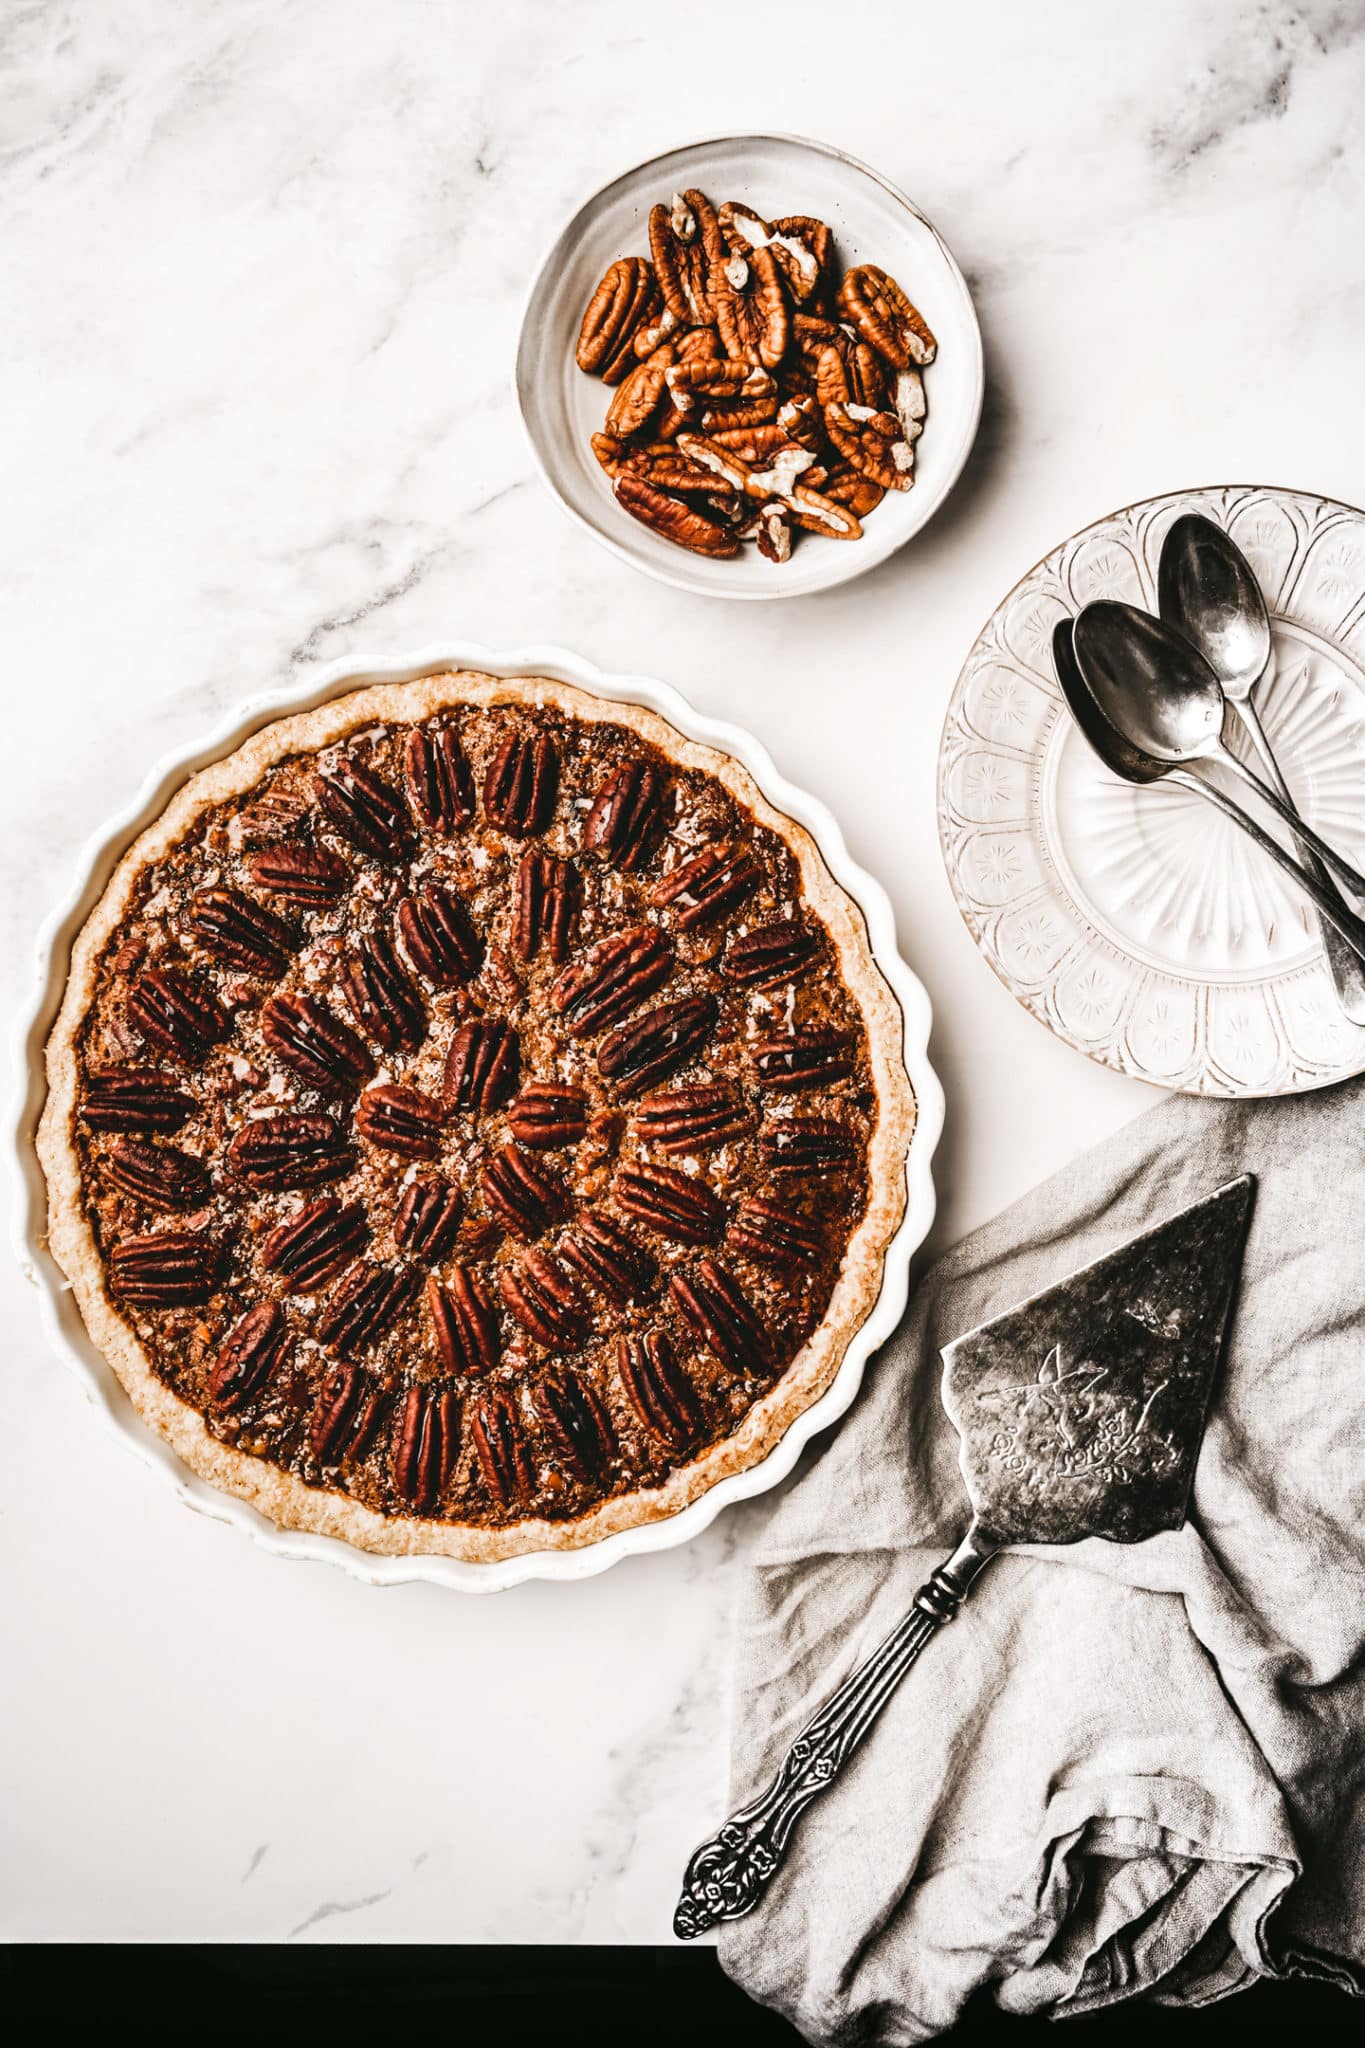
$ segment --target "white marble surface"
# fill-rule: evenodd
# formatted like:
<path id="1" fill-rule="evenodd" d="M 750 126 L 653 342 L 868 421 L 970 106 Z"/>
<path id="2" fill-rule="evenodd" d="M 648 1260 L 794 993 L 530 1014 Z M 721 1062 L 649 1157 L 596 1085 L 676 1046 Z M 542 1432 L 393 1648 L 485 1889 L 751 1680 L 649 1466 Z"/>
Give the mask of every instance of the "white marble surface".
<path id="1" fill-rule="evenodd" d="M 11 995 L 24 996 L 32 934 L 92 824 L 136 789 L 148 758 L 194 739 L 248 693 L 445 635 L 567 643 L 606 667 L 651 670 L 761 734 L 785 771 L 834 805 L 856 856 L 884 879 L 939 1018 L 934 1052 L 950 1098 L 935 1243 L 945 1244 L 1145 1105 L 1148 1094 L 1055 1043 L 1000 990 L 957 920 L 936 850 L 932 767 L 946 693 L 979 622 L 1019 573 L 1070 529 L 1131 498 L 1192 483 L 1261 479 L 1362 498 L 1359 388 L 1365 6 L 973 1 L 896 10 L 871 0 L 654 11 L 633 4 L 450 6 L 415 0 L 12 0 L 0 10 L 0 369 L 5 451 L 0 507 L 0 629 L 8 722 L 0 911 Z M 0 1384 L 3 1857 L 0 1933 L 9 1938 L 663 1940 L 683 1854 L 723 1798 L 728 1588 L 754 1508 L 727 1516 L 689 1551 L 630 1563 L 593 1582 L 474 1601 L 419 1588 L 376 1593 L 320 1567 L 290 1568 L 192 1515 L 108 1438 L 43 1339 L 32 1298 L 13 1269 L 3 1279 L 7 1358 Z M 988 351 L 988 404 L 977 453 L 953 501 L 918 543 L 863 582 L 795 607 L 713 605 L 642 582 L 575 531 L 534 481 L 508 389 L 521 300 L 543 246 L 592 187 L 671 141 L 772 126 L 845 144 L 907 188 L 947 235 L 976 290 Z"/>

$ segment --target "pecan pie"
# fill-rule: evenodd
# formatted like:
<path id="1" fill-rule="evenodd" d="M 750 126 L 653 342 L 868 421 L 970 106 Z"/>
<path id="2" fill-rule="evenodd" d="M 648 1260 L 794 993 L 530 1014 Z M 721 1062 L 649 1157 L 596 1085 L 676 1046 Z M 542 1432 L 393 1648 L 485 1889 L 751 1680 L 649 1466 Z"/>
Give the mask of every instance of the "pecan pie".
<path id="1" fill-rule="evenodd" d="M 900 1052 L 900 1011 L 871 959 L 864 924 L 802 829 L 771 807 L 733 759 L 690 742 L 652 712 L 548 681 L 450 673 L 363 691 L 275 723 L 189 781 L 125 857 L 74 947 L 71 981 L 48 1051 L 50 1092 L 38 1143 L 51 1188 L 50 1236 L 92 1332 L 141 1412 L 196 1470 L 285 1526 L 322 1530 L 376 1551 L 433 1551 L 474 1559 L 584 1542 L 674 1513 L 721 1477 L 758 1461 L 827 1383 L 879 1290 L 884 1251 L 901 1218 L 914 1107 Z"/>

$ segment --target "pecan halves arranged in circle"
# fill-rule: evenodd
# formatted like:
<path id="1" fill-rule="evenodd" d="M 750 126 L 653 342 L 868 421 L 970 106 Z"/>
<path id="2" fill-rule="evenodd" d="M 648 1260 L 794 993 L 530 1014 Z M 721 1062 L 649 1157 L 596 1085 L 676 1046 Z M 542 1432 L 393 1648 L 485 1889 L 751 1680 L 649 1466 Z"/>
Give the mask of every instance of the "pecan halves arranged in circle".
<path id="1" fill-rule="evenodd" d="M 132 1138 L 117 1139 L 103 1158 L 106 1177 L 122 1192 L 156 1209 L 181 1211 L 196 1208 L 205 1198 L 209 1189 L 209 1173 L 203 1162 L 175 1148 Z"/>
<path id="2" fill-rule="evenodd" d="M 639 925 L 610 935 L 590 948 L 554 982 L 550 996 L 551 1005 L 572 1037 L 588 1036 L 604 1030 L 625 1018 L 637 1005 L 666 982 L 674 966 L 673 946 L 666 932 L 656 925 Z"/>
<path id="3" fill-rule="evenodd" d="M 183 974 L 170 969 L 145 971 L 131 987 L 127 999 L 128 1019 L 147 1042 L 191 1065 L 200 1064 L 214 1045 L 226 1039 L 232 1031 L 231 1019 L 213 995 Z"/>
<path id="4" fill-rule="evenodd" d="M 469 1017 L 454 1034 L 446 1057 L 442 1093 L 446 1109 L 484 1114 L 497 1108 L 509 1098 L 516 1086 L 520 1068 L 520 1045 L 516 1031 L 502 1019 L 482 1016 Z"/>
<path id="5" fill-rule="evenodd" d="M 420 973 L 438 989 L 465 983 L 475 975 L 484 955 L 483 941 L 463 900 L 452 889 L 430 881 L 398 904 L 397 926 L 407 956 Z"/>
<path id="6" fill-rule="evenodd" d="M 558 755 L 548 734 L 533 735 L 510 732 L 495 752 L 486 772 L 483 791 L 485 817 L 511 835 L 525 837 L 544 830 L 551 818 L 558 790 Z"/>
<path id="7" fill-rule="evenodd" d="M 617 1176 L 612 1193 L 622 1212 L 664 1237 L 683 1243 L 707 1243 L 716 1237 L 726 1217 L 725 1203 L 705 1182 L 673 1168 L 644 1164 L 622 1170 Z"/>
<path id="8" fill-rule="evenodd" d="M 581 1479 L 597 1478 L 614 1459 L 618 1446 L 605 1404 L 591 1382 L 582 1375 L 552 1366 L 529 1389 L 530 1406 L 558 1461 Z"/>
<path id="9" fill-rule="evenodd" d="M 672 1345 L 663 1330 L 651 1330 L 641 1338 L 618 1337 L 616 1358 L 618 1375 L 632 1408 L 650 1434 L 672 1455 L 682 1451 L 695 1436 L 700 1420 L 700 1408 L 693 1385 L 678 1362 Z"/>
<path id="10" fill-rule="evenodd" d="M 505 1305 L 523 1329 L 539 1343 L 556 1353 L 580 1349 L 590 1333 L 590 1318 L 580 1295 L 559 1263 L 543 1253 L 529 1251 L 517 1266 L 504 1266 L 499 1273 L 499 1286 Z"/>
<path id="11" fill-rule="evenodd" d="M 347 1271 L 327 1299 L 317 1325 L 319 1338 L 345 1358 L 380 1341 L 409 1304 L 420 1285 L 420 1277 L 414 1268 L 373 1264 L 359 1260 Z"/>
<path id="12" fill-rule="evenodd" d="M 436 1344 L 447 1370 L 475 1378 L 496 1368 L 501 1354 L 501 1337 L 496 1309 L 487 1285 L 475 1269 L 456 1266 L 444 1283 L 432 1276 L 427 1281 L 427 1303 Z"/>
<path id="13" fill-rule="evenodd" d="M 361 1135 L 378 1148 L 416 1159 L 436 1157 L 441 1148 L 441 1108 L 435 1101 L 415 1088 L 398 1084 L 384 1084 L 369 1089 L 360 1098 L 356 1111 L 356 1126 Z"/>
<path id="14" fill-rule="evenodd" d="M 640 1139 L 668 1153 L 687 1153 L 716 1148 L 746 1134 L 753 1120 L 744 1102 L 729 1084 L 698 1084 L 654 1095 L 641 1102 L 634 1115 L 634 1130 Z"/>
<path id="15" fill-rule="evenodd" d="M 661 769 L 649 761 L 629 760 L 616 767 L 599 787 L 584 825 L 584 845 L 628 872 L 638 869 L 647 859 L 666 824 L 666 781 Z"/>
<path id="16" fill-rule="evenodd" d="M 214 887 L 199 890 L 190 897 L 187 920 L 190 932 L 199 945 L 228 965 L 258 977 L 276 979 L 284 973 L 301 939 L 295 928 L 235 888 Z"/>
<path id="17" fill-rule="evenodd" d="M 579 1214 L 573 1230 L 561 1245 L 561 1256 L 596 1290 L 619 1307 L 643 1298 L 655 1289 L 659 1272 L 653 1259 L 617 1221 L 598 1211 L 588 1210 Z"/>
<path id="18" fill-rule="evenodd" d="M 648 234 L 655 275 L 667 309 L 680 321 L 700 326 L 713 325 L 714 313 L 711 296 L 715 274 L 725 259 L 725 247 L 715 211 L 706 195 L 693 187 L 681 195 L 675 194 L 671 206 L 655 205 L 649 217 Z"/>
<path id="19" fill-rule="evenodd" d="M 415 1383 L 409 1387 L 401 1405 L 393 1437 L 391 1471 L 396 1494 L 423 1513 L 435 1507 L 446 1488 L 458 1457 L 461 1405 L 455 1389 Z"/>
<path id="20" fill-rule="evenodd" d="M 351 870 L 342 857 L 327 847 L 287 845 L 256 854 L 248 863 L 248 873 L 255 886 L 306 908 L 329 907 L 340 900 L 349 882 Z"/>
<path id="21" fill-rule="evenodd" d="M 374 1071 L 374 1061 L 362 1041 L 327 1008 L 307 995 L 293 994 L 274 997 L 260 1010 L 260 1031 L 268 1048 L 305 1083 L 325 1095 L 340 1097 L 357 1092 Z"/>
<path id="22" fill-rule="evenodd" d="M 390 1389 L 358 1364 L 335 1364 L 324 1376 L 308 1425 L 308 1445 L 319 1466 L 334 1467 L 361 1457 L 373 1441 Z"/>
<path id="23" fill-rule="evenodd" d="M 848 1033 L 814 1031 L 750 1041 L 748 1049 L 758 1081 L 770 1091 L 790 1091 L 822 1087 L 853 1072 L 854 1042 Z"/>
<path id="24" fill-rule="evenodd" d="M 78 1111 L 81 1120 L 91 1131 L 174 1132 L 181 1127 L 195 1108 L 174 1077 L 157 1069 L 119 1067 L 88 1071 Z"/>
<path id="25" fill-rule="evenodd" d="M 198 1232 L 160 1232 L 127 1238 L 114 1245 L 107 1258 L 110 1286 L 119 1300 L 133 1307 L 168 1308 L 202 1303 L 212 1294 L 223 1257 L 220 1241 Z"/>
<path id="26" fill-rule="evenodd" d="M 712 996 L 696 995 L 656 1007 L 619 1025 L 600 1042 L 597 1058 L 599 1073 L 625 1097 L 651 1086 L 692 1058 L 703 1048 L 717 1020 L 717 1006 Z"/>
<path id="27" fill-rule="evenodd" d="M 226 1164 L 231 1173 L 259 1192 L 285 1192 L 325 1184 L 349 1173 L 354 1157 L 343 1131 L 328 1116 L 280 1114 L 250 1120 L 236 1132 L 227 1149 Z"/>
<path id="28" fill-rule="evenodd" d="M 825 1237 L 819 1228 L 807 1218 L 783 1204 L 753 1195 L 742 1202 L 726 1233 L 726 1247 L 759 1262 L 784 1270 L 797 1270 L 819 1260 L 825 1248 Z"/>
<path id="29" fill-rule="evenodd" d="M 827 433 L 833 446 L 855 470 L 886 489 L 907 490 L 913 485 L 914 446 L 904 437 L 898 415 L 869 406 L 836 402 L 825 404 L 824 413 Z"/>
<path id="30" fill-rule="evenodd" d="M 320 770 L 314 781 L 314 794 L 329 824 L 362 853 L 384 865 L 399 865 L 411 851 L 413 839 L 408 813 L 397 792 L 380 776 L 351 757 L 343 757 L 332 767 Z"/>
<path id="31" fill-rule="evenodd" d="M 539 1149 L 557 1148 L 578 1143 L 587 1133 L 588 1099 L 581 1088 L 568 1084 L 537 1082 L 527 1087 L 511 1105 L 507 1114 L 508 1131 L 521 1145 Z"/>
<path id="32" fill-rule="evenodd" d="M 812 926 L 799 918 L 779 919 L 732 935 L 720 963 L 720 971 L 729 980 L 760 990 L 781 984 L 802 971 L 815 957 L 820 949 L 820 936 Z"/>
<path id="33" fill-rule="evenodd" d="M 619 504 L 637 520 L 670 541 L 691 551 L 713 558 L 729 558 L 738 552 L 739 540 L 733 530 L 660 491 L 629 471 L 623 471 L 615 481 L 613 490 Z"/>
<path id="34" fill-rule="evenodd" d="M 395 1245 L 409 1256 L 430 1263 L 440 1262 L 454 1249 L 463 1206 L 459 1189 L 444 1181 L 418 1179 L 408 1186 L 396 1209 L 392 1228 Z"/>
<path id="35" fill-rule="evenodd" d="M 651 901 L 661 907 L 671 907 L 681 928 L 688 930 L 711 923 L 737 906 L 757 886 L 761 873 L 757 863 L 745 848 L 724 843 L 704 848 L 702 852 L 672 868 L 651 890 Z"/>
<path id="36" fill-rule="evenodd" d="M 706 1259 L 689 1271 L 674 1274 L 669 1289 L 675 1304 L 701 1341 L 728 1371 L 740 1374 L 766 1374 L 771 1368 L 771 1346 L 766 1327 L 736 1279 L 713 1259 Z"/>
<path id="37" fill-rule="evenodd" d="M 544 943 L 553 963 L 559 965 L 567 958 L 581 904 L 582 888 L 578 870 L 570 860 L 531 849 L 523 857 L 518 873 L 517 902 L 512 944 L 518 957 L 526 963 L 535 958 Z"/>
<path id="38" fill-rule="evenodd" d="M 794 1175 L 819 1175 L 838 1171 L 852 1163 L 858 1149 L 854 1133 L 838 1119 L 815 1117 L 791 1117 L 773 1121 L 760 1133 L 759 1150 L 761 1159 L 770 1171 Z"/>
<path id="39" fill-rule="evenodd" d="M 436 731 L 414 727 L 404 750 L 404 781 L 408 803 L 414 815 L 430 833 L 449 837 L 472 820 L 476 811 L 472 771 L 457 731 L 448 726 Z"/>
<path id="40" fill-rule="evenodd" d="M 839 307 L 853 326 L 894 368 L 903 369 L 913 363 L 923 368 L 934 360 L 937 344 L 930 328 L 896 281 L 875 265 L 860 265 L 846 273 L 839 290 Z"/>
<path id="41" fill-rule="evenodd" d="M 309 1294 L 333 1279 L 363 1252 L 371 1237 L 363 1204 L 344 1205 L 334 1198 L 325 1197 L 310 1203 L 274 1228 L 263 1241 L 260 1253 L 261 1271 L 288 1281 L 290 1293 Z"/>
<path id="42" fill-rule="evenodd" d="M 209 1375 L 209 1395 L 215 1407 L 229 1413 L 248 1404 L 288 1364 L 295 1346 L 292 1334 L 277 1304 L 267 1302 L 256 1305 L 237 1322 L 219 1349 Z"/>
<path id="43" fill-rule="evenodd" d="M 418 990 L 403 967 L 389 938 L 375 931 L 365 937 L 347 961 L 340 982 L 356 1022 L 369 1037 L 387 1051 L 413 1051 L 425 1041 L 428 1025 L 426 1009 Z"/>
<path id="44" fill-rule="evenodd" d="M 541 1235 L 565 1212 L 566 1200 L 562 1186 L 511 1142 L 494 1153 L 483 1170 L 482 1185 L 489 1208 L 506 1230 L 528 1243 Z"/>
<path id="45" fill-rule="evenodd" d="M 536 1475 L 511 1389 L 498 1387 L 476 1409 L 470 1419 L 470 1436 L 486 1490 L 502 1509 L 527 1503 L 535 1489 Z"/>
<path id="46" fill-rule="evenodd" d="M 586 373 L 600 374 L 606 383 L 617 383 L 633 359 L 633 341 L 640 328 L 653 319 L 663 302 L 651 263 L 631 256 L 613 262 L 597 287 L 583 317 L 575 353 L 578 367 Z"/>

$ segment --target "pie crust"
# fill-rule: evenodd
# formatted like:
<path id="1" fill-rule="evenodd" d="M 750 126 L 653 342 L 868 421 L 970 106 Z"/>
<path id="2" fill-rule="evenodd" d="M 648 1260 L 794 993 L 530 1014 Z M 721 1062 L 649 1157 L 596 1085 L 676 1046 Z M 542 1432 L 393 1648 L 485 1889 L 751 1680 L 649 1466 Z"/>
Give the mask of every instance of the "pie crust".
<path id="1" fill-rule="evenodd" d="M 193 775 L 124 856 L 74 944 L 68 985 L 47 1049 L 49 1091 L 37 1142 L 49 1189 L 49 1246 L 70 1280 L 87 1328 L 143 1417 L 194 1471 L 283 1527 L 322 1532 L 376 1553 L 435 1553 L 475 1561 L 592 1544 L 619 1530 L 671 1517 L 722 1479 L 759 1463 L 828 1385 L 880 1292 L 885 1252 L 903 1217 L 915 1102 L 903 1061 L 901 1009 L 874 962 L 861 911 L 831 877 L 810 834 L 771 804 L 733 757 L 687 739 L 653 711 L 548 679 L 450 672 L 364 689 L 267 725 L 230 755 Z M 578 1081 L 591 1099 L 585 1142 L 523 1153 L 566 1197 L 549 1233 L 499 1232 L 482 1207 L 483 1169 L 506 1140 L 504 1101 L 490 1119 L 447 1110 L 434 1156 L 379 1155 L 352 1125 L 356 1097 L 328 1102 L 242 1044 L 273 988 L 187 942 L 177 880 L 241 882 L 243 839 L 234 825 L 268 787 L 291 788 L 346 761 L 394 760 L 412 731 L 451 727 L 465 735 L 480 793 L 493 746 L 509 731 L 549 732 L 572 761 L 536 830 L 490 824 L 481 793 L 460 845 L 463 875 L 491 847 L 495 910 L 479 917 L 483 962 L 465 986 L 434 989 L 412 974 L 429 1017 L 423 1048 L 388 1057 L 370 1035 L 371 1088 L 425 1074 L 467 1017 L 506 1014 L 541 1050 L 519 1083 Z M 336 1115 L 350 1145 L 366 1218 L 377 1242 L 388 1229 L 370 1193 L 386 1188 L 387 1213 L 412 1177 L 452 1170 L 462 1204 L 461 1245 L 425 1267 L 437 1275 L 461 1257 L 484 1271 L 502 1333 L 501 1357 L 482 1377 L 445 1378 L 420 1293 L 379 1341 L 377 1425 L 352 1466 L 309 1464 L 307 1407 L 335 1362 L 314 1337 L 317 1301 L 288 1298 L 286 1364 L 255 1398 L 264 1423 L 218 1412 L 203 1391 L 230 1327 L 270 1288 L 259 1272 L 262 1233 L 334 1191 L 317 1185 L 268 1198 L 234 1181 L 207 1131 L 209 1088 L 229 1093 L 211 1108 L 218 1135 L 269 1108 Z M 216 1290 L 188 1308 L 131 1307 L 111 1279 L 110 1257 L 127 1234 L 184 1230 L 183 1217 L 143 1214 L 104 1182 L 108 1137 L 93 1138 L 81 1119 L 88 1067 L 108 1067 L 111 1028 L 130 1067 L 170 1071 L 197 1101 L 190 1135 L 213 1185 L 195 1222 L 224 1247 Z M 602 1029 L 571 1039 L 558 987 L 600 940 L 641 921 L 666 930 L 684 986 L 713 992 L 711 1034 L 677 1070 L 625 1090 L 618 1106 L 593 1064 Z M 747 1196 L 790 1190 L 765 1186 L 752 1162 L 765 1132 L 790 1112 L 846 1116 L 859 1141 L 855 1162 L 804 1195 L 803 1214 L 837 1234 L 827 1283 L 751 1260 L 734 1233 Z M 755 898 L 784 885 L 790 898 L 776 907 L 819 939 L 819 954 L 782 985 L 726 985 L 726 949 L 747 931 L 743 904 L 684 929 L 689 893 L 667 900 L 667 877 L 705 848 L 717 817 L 760 867 Z M 345 900 L 318 915 L 256 892 L 256 901 L 291 918 L 301 934 L 289 988 L 312 960 L 327 961 L 329 1008 L 350 1027 L 360 1020 L 335 993 L 347 940 L 388 923 L 414 868 L 446 878 L 421 831 L 396 878 L 314 810 L 284 840 L 329 847 L 350 863 Z M 166 1058 L 165 1047 L 131 1039 L 116 1003 L 147 962 L 176 965 L 222 1000 L 230 1026 L 203 1060 Z M 586 769 L 600 757 L 663 764 L 669 808 L 632 873 L 583 843 L 598 788 Z M 529 968 L 516 960 L 514 876 L 532 846 L 571 861 L 582 876 L 578 927 L 563 959 Z M 747 1137 L 682 1161 L 639 1142 L 633 1119 L 659 1092 L 724 1080 L 751 1115 Z M 717 1260 L 773 1335 L 766 1365 L 724 1366 L 679 1309 L 669 1282 L 692 1275 L 699 1257 Z M 805 1003 L 832 1005 L 856 1051 L 852 1068 L 826 1086 L 773 1094 L 755 1080 L 748 1040 L 801 1031 Z M 613 1374 L 614 1345 L 661 1327 L 685 1376 L 696 1426 L 691 1445 L 659 1444 Z M 711 1240 L 678 1242 L 612 1207 L 627 1156 L 707 1184 L 721 1198 Z M 559 1257 L 585 1207 L 602 1210 L 659 1269 L 640 1303 L 615 1307 Z M 546 1346 L 510 1315 L 495 1289 L 535 1251 L 556 1257 L 589 1333 Z M 523 1491 L 498 1502 L 470 1434 L 491 1387 L 506 1387 L 517 1419 Z M 551 1414 L 543 1393 L 551 1372 L 595 1387 L 595 1406 Z M 624 1025 L 679 993 L 665 984 L 633 1001 Z M 435 1383 L 452 1390 L 444 1450 L 432 1414 Z M 406 1500 L 388 1483 L 409 1431 Z M 415 1377 L 419 1426 L 401 1406 Z M 564 1047 L 562 1064 L 545 1071 L 545 1045 Z"/>

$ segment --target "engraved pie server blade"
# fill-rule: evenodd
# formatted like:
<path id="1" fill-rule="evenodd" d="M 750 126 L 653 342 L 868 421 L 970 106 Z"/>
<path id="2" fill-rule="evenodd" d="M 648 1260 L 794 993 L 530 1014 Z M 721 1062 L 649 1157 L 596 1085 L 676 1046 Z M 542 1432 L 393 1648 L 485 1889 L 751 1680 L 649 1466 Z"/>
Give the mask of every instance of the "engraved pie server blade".
<path id="1" fill-rule="evenodd" d="M 1210 1397 L 1234 1300 L 1254 1191 L 1253 1177 L 1244 1176 L 944 1348 L 943 1400 L 960 1440 L 959 1464 L 973 1513 L 964 1540 L 918 1591 L 906 1617 L 800 1732 L 770 1786 L 693 1853 L 674 1918 L 674 1932 L 684 1940 L 754 1909 L 778 1866 L 801 1812 L 836 1779 L 929 1639 L 954 1616 L 980 1571 L 1003 1546 L 1020 1543 L 1066 1545 L 1094 1536 L 1131 1544 L 1183 1524 Z"/>

